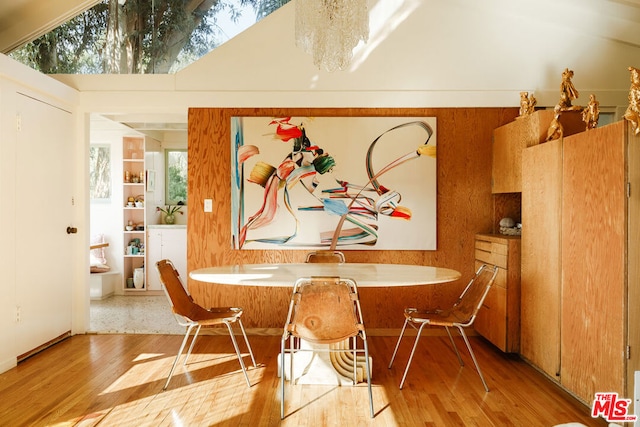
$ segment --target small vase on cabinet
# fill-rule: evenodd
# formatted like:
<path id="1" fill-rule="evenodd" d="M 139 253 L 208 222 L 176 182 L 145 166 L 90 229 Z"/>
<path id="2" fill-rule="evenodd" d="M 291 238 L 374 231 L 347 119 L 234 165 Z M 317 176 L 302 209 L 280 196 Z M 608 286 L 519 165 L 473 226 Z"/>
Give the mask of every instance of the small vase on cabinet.
<path id="1" fill-rule="evenodd" d="M 175 222 L 175 217 L 173 214 L 169 214 L 165 216 L 165 224 L 174 224 Z"/>

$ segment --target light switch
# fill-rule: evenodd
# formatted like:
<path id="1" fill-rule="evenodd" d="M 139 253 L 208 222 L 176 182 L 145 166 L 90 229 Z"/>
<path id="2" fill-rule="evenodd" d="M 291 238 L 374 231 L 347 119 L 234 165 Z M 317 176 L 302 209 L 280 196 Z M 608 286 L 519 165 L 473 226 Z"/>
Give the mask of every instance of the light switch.
<path id="1" fill-rule="evenodd" d="M 213 203 L 212 199 L 204 199 L 204 212 L 212 212 L 213 210 Z"/>

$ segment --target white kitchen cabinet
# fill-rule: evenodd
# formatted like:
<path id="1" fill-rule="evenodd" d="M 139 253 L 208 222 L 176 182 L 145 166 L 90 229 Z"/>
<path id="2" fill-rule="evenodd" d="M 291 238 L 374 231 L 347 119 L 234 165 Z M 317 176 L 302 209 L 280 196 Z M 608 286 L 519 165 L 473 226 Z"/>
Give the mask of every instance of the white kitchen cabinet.
<path id="1" fill-rule="evenodd" d="M 174 265 L 178 271 L 185 287 L 187 284 L 187 264 L 186 225 L 150 225 L 147 229 L 147 266 L 146 270 L 148 290 L 162 290 L 158 274 L 156 268 L 156 263 L 163 259 L 169 259 Z"/>

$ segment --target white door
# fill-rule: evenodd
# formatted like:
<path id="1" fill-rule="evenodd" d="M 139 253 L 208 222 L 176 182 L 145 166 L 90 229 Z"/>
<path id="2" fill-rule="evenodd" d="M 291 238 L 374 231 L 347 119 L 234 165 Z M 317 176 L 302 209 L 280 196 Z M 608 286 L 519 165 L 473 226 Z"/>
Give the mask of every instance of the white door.
<path id="1" fill-rule="evenodd" d="M 17 110 L 18 124 L 16 155 L 16 229 L 16 298 L 21 320 L 17 323 L 17 354 L 21 355 L 50 341 L 71 330 L 72 314 L 72 273 L 82 260 L 74 259 L 72 252 L 73 242 L 79 235 L 67 233 L 67 227 L 72 226 L 74 183 L 72 177 L 77 163 L 74 157 L 74 121 L 71 113 L 24 95 L 17 95 Z"/>

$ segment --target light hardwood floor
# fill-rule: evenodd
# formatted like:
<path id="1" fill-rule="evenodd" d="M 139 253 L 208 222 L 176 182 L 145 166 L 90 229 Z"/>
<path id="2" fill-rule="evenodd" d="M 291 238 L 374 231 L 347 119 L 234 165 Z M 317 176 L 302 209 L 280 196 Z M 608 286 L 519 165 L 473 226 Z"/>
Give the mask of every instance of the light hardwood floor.
<path id="1" fill-rule="evenodd" d="M 422 338 L 404 389 L 399 391 L 398 385 L 408 356 L 410 341 L 405 340 L 392 370 L 387 367 L 395 342 L 395 337 L 369 337 L 370 352 L 373 358 L 373 390 L 375 418 L 369 418 L 367 385 L 339 387 L 327 386 L 286 386 L 286 420 L 280 421 L 279 379 L 277 375 L 277 355 L 279 351 L 279 336 L 249 336 L 259 367 L 248 370 L 253 387 L 247 388 L 228 336 L 207 335 L 200 337 L 186 368 L 179 366 L 166 392 L 161 390 L 181 340 L 178 335 L 76 335 L 28 359 L 15 368 L 0 375 L 0 426 L 240 426 L 350 426 L 361 425 L 390 426 L 551 426 L 562 423 L 578 422 L 588 426 L 606 426 L 605 421 L 591 419 L 586 406 L 579 403 L 517 357 L 505 355 L 477 336 L 471 339 L 491 392 L 486 393 L 468 355 L 463 353 L 465 368 L 459 366 L 445 336 L 426 336 Z M 244 363 L 251 364 L 247 354 Z"/>

